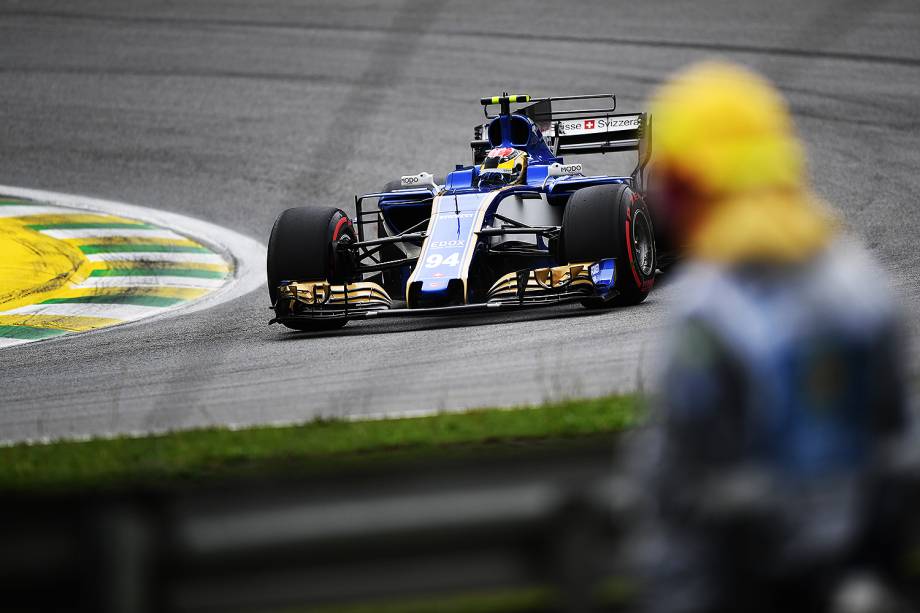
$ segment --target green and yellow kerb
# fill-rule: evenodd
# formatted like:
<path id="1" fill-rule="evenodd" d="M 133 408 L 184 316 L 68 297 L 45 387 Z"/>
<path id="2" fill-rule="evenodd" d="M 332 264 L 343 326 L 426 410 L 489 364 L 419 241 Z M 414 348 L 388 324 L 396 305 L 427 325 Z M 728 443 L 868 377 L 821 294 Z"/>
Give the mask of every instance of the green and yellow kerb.
<path id="1" fill-rule="evenodd" d="M 232 273 L 232 266 L 221 254 L 172 230 L 132 219 L 0 195 L 0 348 L 76 332 L 92 330 L 154 315 L 206 294 L 222 286 Z"/>

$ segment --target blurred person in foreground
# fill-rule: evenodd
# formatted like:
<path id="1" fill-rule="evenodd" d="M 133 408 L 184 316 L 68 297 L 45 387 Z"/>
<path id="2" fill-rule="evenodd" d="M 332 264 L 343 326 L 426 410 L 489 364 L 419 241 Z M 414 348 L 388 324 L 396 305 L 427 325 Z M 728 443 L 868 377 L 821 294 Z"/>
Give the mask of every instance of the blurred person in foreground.
<path id="1" fill-rule="evenodd" d="M 875 585 L 895 585 L 905 556 L 899 534 L 906 498 L 881 475 L 886 452 L 907 430 L 897 315 L 882 272 L 853 240 L 843 236 L 838 223 L 807 185 L 804 155 L 784 100 L 764 79 L 742 67 L 711 61 L 683 70 L 655 93 L 650 110 L 655 122 L 653 155 L 659 190 L 656 217 L 666 219 L 681 242 L 687 261 L 678 284 L 675 322 L 667 340 L 660 393 L 662 444 L 655 491 L 663 554 L 654 567 L 649 593 L 650 609 L 663 611 L 856 610 L 893 605 L 897 588 L 867 597 Z M 840 578 L 863 570 L 871 579 L 841 587 Z"/>

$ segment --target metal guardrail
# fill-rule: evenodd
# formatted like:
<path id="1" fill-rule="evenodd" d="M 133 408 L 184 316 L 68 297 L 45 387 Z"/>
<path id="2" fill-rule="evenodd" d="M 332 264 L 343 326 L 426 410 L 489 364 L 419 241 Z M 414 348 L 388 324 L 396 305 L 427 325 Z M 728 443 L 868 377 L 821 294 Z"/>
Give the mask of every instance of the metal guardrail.
<path id="1" fill-rule="evenodd" d="M 381 467 L 368 473 L 266 482 L 244 480 L 204 489 L 189 487 L 114 493 L 6 496 L 0 505 L 0 607 L 4 611 L 84 611 L 121 613 L 298 610 L 319 606 L 402 601 L 524 588 L 549 588 L 556 597 L 547 605 L 565 611 L 596 611 L 598 588 L 629 571 L 625 555 L 640 511 L 634 504 L 640 498 L 630 484 L 612 477 L 613 454 L 608 440 L 598 447 L 545 454 L 484 459 L 471 465 Z M 885 472 L 911 486 L 897 499 L 909 516 L 920 500 L 918 461 L 893 457 Z M 920 527 L 902 533 L 912 544 L 920 538 Z M 737 502 L 737 491 L 722 502 Z"/>
<path id="2" fill-rule="evenodd" d="M 612 515 L 619 505 L 618 489 L 607 475 L 606 453 L 579 462 L 549 461 L 497 470 L 484 466 L 443 471 L 397 473 L 360 479 L 248 483 L 201 491 L 146 492 L 73 497 L 68 495 L 10 500 L 0 510 L 0 579 L 4 610 L 78 610 L 122 613 L 268 610 L 283 607 L 340 604 L 523 587 L 549 587 L 557 590 L 566 611 L 588 611 L 597 583 L 615 571 L 616 534 Z"/>

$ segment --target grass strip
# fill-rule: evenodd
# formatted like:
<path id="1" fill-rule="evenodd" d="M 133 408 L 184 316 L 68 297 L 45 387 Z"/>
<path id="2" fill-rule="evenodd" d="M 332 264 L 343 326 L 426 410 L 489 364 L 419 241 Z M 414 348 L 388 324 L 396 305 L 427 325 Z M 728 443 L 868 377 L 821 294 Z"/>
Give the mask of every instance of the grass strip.
<path id="1" fill-rule="evenodd" d="M 409 600 L 395 598 L 388 600 L 379 600 L 362 604 L 321 606 L 317 607 L 280 609 L 276 613 L 429 613 L 435 611 L 442 613 L 468 613 L 472 611 L 479 613 L 535 613 L 545 611 L 558 611 L 560 603 L 558 595 L 550 588 L 533 587 L 480 593 L 441 595 Z"/>
<path id="2" fill-rule="evenodd" d="M 282 609 L 276 613 L 428 613 L 434 611 L 441 613 L 467 613 L 473 611 L 480 613 L 535 613 L 559 611 L 564 604 L 560 594 L 550 587 L 530 587 L 476 592 L 461 594 L 448 594 L 410 599 L 391 598 L 356 604 Z M 637 586 L 628 580 L 621 578 L 610 578 L 600 582 L 595 597 L 601 611 L 624 610 L 627 605 L 635 602 Z"/>
<path id="3" fill-rule="evenodd" d="M 461 413 L 442 413 L 426 417 L 364 421 L 322 420 L 289 427 L 261 427 L 242 430 L 215 428 L 184 431 L 140 438 L 95 439 L 83 442 L 65 441 L 42 444 L 18 444 L 0 449 L 0 490 L 39 490 L 76 489 L 131 485 L 169 486 L 209 479 L 257 475 L 282 470 L 306 472 L 363 459 L 372 462 L 395 455 L 420 459 L 444 455 L 453 447 L 466 446 L 474 453 L 481 448 L 612 433 L 632 427 L 641 419 L 642 409 L 637 397 L 629 395 L 570 401 L 515 409 L 485 409 Z"/>

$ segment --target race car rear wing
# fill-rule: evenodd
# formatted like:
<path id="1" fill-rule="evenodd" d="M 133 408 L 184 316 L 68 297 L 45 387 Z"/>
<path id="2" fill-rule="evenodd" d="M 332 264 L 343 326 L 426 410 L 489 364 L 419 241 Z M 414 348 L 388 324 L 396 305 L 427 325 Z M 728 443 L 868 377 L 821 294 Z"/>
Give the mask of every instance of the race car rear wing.
<path id="1" fill-rule="evenodd" d="M 616 97 L 612 93 L 586 96 L 565 96 L 540 99 L 516 111 L 529 117 L 537 124 L 555 155 L 591 154 L 634 150 L 639 152 L 639 167 L 645 166 L 650 155 L 650 136 L 651 124 L 649 115 L 645 113 L 616 113 Z M 553 109 L 553 102 L 573 101 L 599 101 L 603 104 L 576 109 Z"/>
<path id="2" fill-rule="evenodd" d="M 589 95 L 531 98 L 524 96 L 514 96 L 528 102 L 527 106 L 516 109 L 514 113 L 529 117 L 540 129 L 549 147 L 556 157 L 626 151 L 638 151 L 637 170 L 644 168 L 651 156 L 651 117 L 646 113 L 616 113 L 616 96 L 612 94 Z M 474 151 L 474 163 L 478 163 L 476 153 L 482 154 L 487 143 L 476 139 L 472 144 Z M 562 108 L 573 101 L 586 102 L 588 107 L 570 109 Z M 487 118 L 495 117 L 488 114 L 489 100 L 483 99 L 484 111 Z M 477 139 L 481 139 L 484 126 L 477 126 L 475 133 Z M 555 101 L 558 108 L 552 108 Z"/>
<path id="3" fill-rule="evenodd" d="M 648 124 L 647 114 L 608 114 L 600 116 L 586 116 L 582 118 L 555 120 L 543 134 L 555 155 L 560 156 L 568 154 L 589 154 L 636 150 L 642 148 L 643 132 L 643 123 Z"/>

